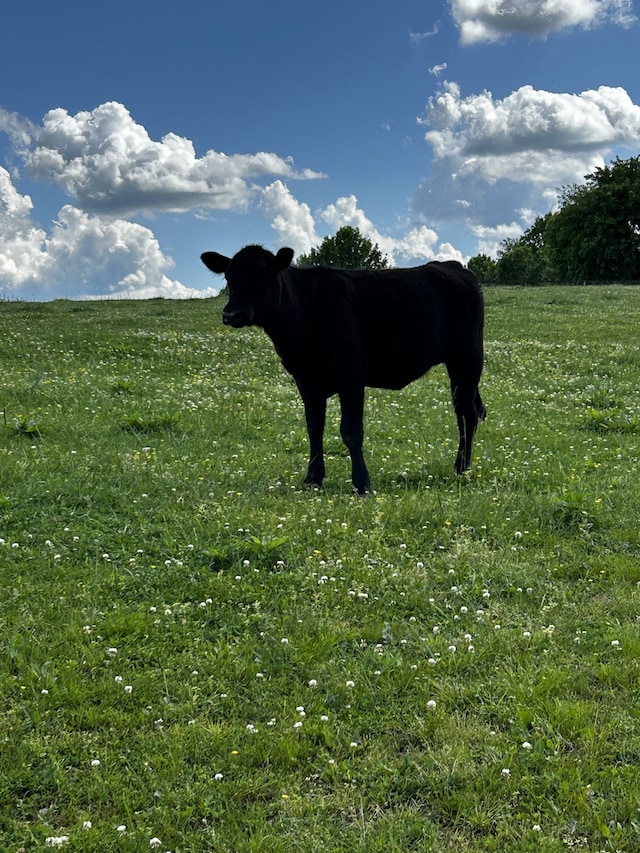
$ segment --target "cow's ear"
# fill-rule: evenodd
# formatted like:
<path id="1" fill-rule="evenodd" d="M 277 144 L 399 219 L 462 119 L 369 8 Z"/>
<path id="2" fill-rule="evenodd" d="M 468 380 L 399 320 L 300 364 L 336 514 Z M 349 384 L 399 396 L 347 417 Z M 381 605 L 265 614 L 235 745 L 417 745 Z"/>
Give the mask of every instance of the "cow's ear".
<path id="1" fill-rule="evenodd" d="M 202 261 L 208 269 L 217 274 L 224 273 L 231 259 L 225 256 L 215 252 L 206 252 L 200 255 Z"/>
<path id="2" fill-rule="evenodd" d="M 289 267 L 294 257 L 294 250 L 290 248 L 281 248 L 277 253 L 274 260 L 275 271 L 279 272 L 283 271 Z"/>

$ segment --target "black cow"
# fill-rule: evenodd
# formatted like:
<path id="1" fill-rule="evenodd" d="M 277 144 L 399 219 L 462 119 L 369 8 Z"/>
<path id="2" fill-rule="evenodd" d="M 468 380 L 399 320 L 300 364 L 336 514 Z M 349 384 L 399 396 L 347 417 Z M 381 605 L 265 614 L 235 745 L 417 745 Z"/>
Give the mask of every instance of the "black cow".
<path id="1" fill-rule="evenodd" d="M 234 327 L 261 326 L 271 339 L 286 370 L 293 376 L 303 400 L 310 445 L 310 458 L 305 483 L 321 485 L 325 474 L 323 439 L 327 399 L 338 393 L 341 407 L 340 433 L 352 459 L 352 485 L 362 495 L 371 485 L 362 452 L 365 386 L 398 390 L 427 372 L 433 366 L 444 362 L 449 374 L 460 439 L 454 470 L 460 474 L 470 467 L 473 437 L 479 420 L 487 415 L 477 386 L 483 369 L 484 304 L 481 288 L 474 274 L 455 261 L 433 262 L 416 268 L 373 271 L 291 267 L 294 251 L 283 247 L 275 255 L 260 246 L 246 246 L 231 258 L 210 251 L 201 255 L 202 261 L 214 273 L 225 273 L 230 298 L 223 312 L 223 323 Z"/>

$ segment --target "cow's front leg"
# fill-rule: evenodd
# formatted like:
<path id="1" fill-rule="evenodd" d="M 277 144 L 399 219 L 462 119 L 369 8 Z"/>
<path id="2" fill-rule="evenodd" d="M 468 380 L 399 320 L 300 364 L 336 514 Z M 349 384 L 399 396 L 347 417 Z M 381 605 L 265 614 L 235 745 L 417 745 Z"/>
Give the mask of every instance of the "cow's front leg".
<path id="1" fill-rule="evenodd" d="M 370 488 L 370 477 L 364 459 L 362 450 L 364 433 L 363 424 L 364 394 L 364 386 L 353 388 L 340 392 L 341 416 L 340 432 L 343 440 L 350 453 L 352 465 L 352 482 L 359 495 L 364 495 Z"/>
<path id="2" fill-rule="evenodd" d="M 310 453 L 307 473 L 304 480 L 305 484 L 321 486 L 325 475 L 323 443 L 323 437 L 325 424 L 327 400 L 323 395 L 311 394 L 299 388 L 303 400 L 310 447 Z"/>

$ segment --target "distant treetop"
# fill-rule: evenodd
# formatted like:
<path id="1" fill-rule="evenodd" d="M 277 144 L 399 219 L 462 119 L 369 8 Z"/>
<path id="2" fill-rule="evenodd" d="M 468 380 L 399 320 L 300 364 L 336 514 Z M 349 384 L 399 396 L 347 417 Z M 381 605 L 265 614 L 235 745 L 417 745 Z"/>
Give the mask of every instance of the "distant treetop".
<path id="1" fill-rule="evenodd" d="M 384 269 L 389 267 L 388 259 L 381 251 L 378 245 L 362 235 L 357 227 L 345 226 L 338 230 L 333 237 L 326 237 L 319 246 L 310 250 L 308 254 L 298 256 L 297 265 L 301 267 L 318 266 L 334 267 L 345 269 Z"/>

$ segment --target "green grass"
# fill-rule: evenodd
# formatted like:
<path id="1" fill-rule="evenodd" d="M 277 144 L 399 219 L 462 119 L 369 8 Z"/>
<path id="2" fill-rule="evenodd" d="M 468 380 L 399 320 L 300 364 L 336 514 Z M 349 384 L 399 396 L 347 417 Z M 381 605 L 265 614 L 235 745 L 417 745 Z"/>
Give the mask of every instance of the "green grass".
<path id="1" fill-rule="evenodd" d="M 349 462 L 339 437 L 337 403 L 329 405 L 327 479 L 323 491 L 303 489 L 307 444 L 298 394 L 262 332 L 221 327 L 221 301 L 0 304 L 2 359 L 0 467 L 0 851 L 41 850 L 68 835 L 64 850 L 143 851 L 200 851 L 385 851 L 637 851 L 640 847 L 640 512 L 638 419 L 640 412 L 640 288 L 545 288 L 487 290 L 486 370 L 482 387 L 489 414 L 478 433 L 472 473 L 455 478 L 456 427 L 442 368 L 399 393 L 372 391 L 367 395 L 366 452 L 375 493 L 364 500 L 351 495 Z"/>

